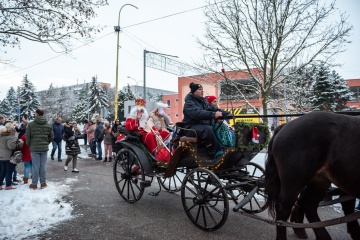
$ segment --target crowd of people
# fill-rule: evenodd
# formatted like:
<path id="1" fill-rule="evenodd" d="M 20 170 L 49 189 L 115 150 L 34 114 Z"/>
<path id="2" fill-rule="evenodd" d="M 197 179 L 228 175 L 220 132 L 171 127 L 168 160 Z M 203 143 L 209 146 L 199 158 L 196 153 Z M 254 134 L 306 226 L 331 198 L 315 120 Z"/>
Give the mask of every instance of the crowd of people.
<path id="1" fill-rule="evenodd" d="M 17 164 L 12 162 L 11 159 L 15 151 L 21 151 L 23 170 L 23 184 L 29 184 L 29 189 L 43 189 L 47 187 L 46 180 L 46 164 L 50 142 L 52 146 L 50 154 L 50 159 L 62 162 L 62 144 L 65 140 L 65 152 L 66 156 L 65 163 L 63 167 L 66 172 L 68 170 L 68 166 L 72 161 L 72 172 L 79 173 L 77 166 L 78 156 L 81 152 L 79 139 L 84 140 L 84 147 L 86 151 L 89 145 L 91 153 L 88 155 L 96 160 L 102 160 L 102 143 L 104 140 L 104 153 L 105 157 L 103 162 L 111 162 L 113 157 L 112 146 L 115 143 L 117 135 L 117 126 L 121 125 L 118 119 L 113 126 L 107 121 L 105 121 L 99 116 L 90 120 L 85 120 L 83 130 L 79 129 L 76 121 L 67 121 L 63 122 L 61 117 L 57 117 L 52 125 L 50 125 L 44 115 L 44 110 L 36 109 L 34 121 L 29 122 L 24 117 L 20 125 L 17 122 L 0 115 L 0 190 L 12 190 L 21 181 L 17 177 Z"/>

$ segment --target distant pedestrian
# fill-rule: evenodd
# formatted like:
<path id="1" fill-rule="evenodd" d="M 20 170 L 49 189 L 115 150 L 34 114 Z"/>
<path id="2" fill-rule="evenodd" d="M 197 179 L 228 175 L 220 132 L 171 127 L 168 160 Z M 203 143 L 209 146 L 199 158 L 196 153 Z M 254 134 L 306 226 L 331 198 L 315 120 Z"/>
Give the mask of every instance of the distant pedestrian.
<path id="1" fill-rule="evenodd" d="M 52 127 L 54 134 L 54 138 L 52 142 L 51 160 L 54 160 L 54 155 L 56 151 L 57 149 L 58 151 L 58 161 L 61 162 L 62 144 L 62 140 L 64 132 L 64 127 L 62 124 L 62 119 L 61 117 L 57 117 L 55 121 L 52 126 Z"/>
<path id="2" fill-rule="evenodd" d="M 46 180 L 46 167 L 47 153 L 49 149 L 49 145 L 52 141 L 54 137 L 52 126 L 48 124 L 46 119 L 44 115 L 44 110 L 38 108 L 35 113 L 35 120 L 29 123 L 25 134 L 26 136 L 26 143 L 29 147 L 32 161 L 32 183 L 29 187 L 34 190 L 38 189 L 37 188 L 37 184 L 40 177 L 41 190 L 42 189 L 47 187 Z"/>
<path id="3" fill-rule="evenodd" d="M 94 136 L 96 143 L 96 147 L 98 154 L 98 158 L 95 159 L 97 160 L 102 160 L 102 146 L 101 146 L 103 139 L 103 135 L 101 134 L 104 127 L 103 124 L 102 119 L 98 119 L 97 121 L 96 119 L 96 128 L 94 132 Z"/>
<path id="4" fill-rule="evenodd" d="M 91 152 L 92 153 L 88 156 L 91 156 L 92 158 L 96 158 L 96 142 L 94 137 L 94 133 L 96 128 L 95 122 L 93 121 L 96 121 L 92 119 L 90 120 L 89 121 L 89 127 L 86 131 L 88 136 L 88 140 Z"/>
<path id="5" fill-rule="evenodd" d="M 271 130 L 272 136 L 274 133 L 274 131 L 275 127 L 273 123 L 271 126 Z"/>
<path id="6" fill-rule="evenodd" d="M 15 129 L 17 133 L 18 131 L 18 139 L 20 139 L 21 138 L 24 133 L 25 135 L 26 128 L 28 123 L 27 119 L 23 118 L 22 117 L 22 122 L 20 126 L 15 125 Z"/>
<path id="7" fill-rule="evenodd" d="M 78 154 L 80 154 L 81 153 L 80 148 L 78 141 L 79 138 L 83 138 L 80 132 L 77 128 L 77 124 L 74 120 L 73 122 L 67 123 L 64 124 L 64 139 L 66 142 L 66 147 L 65 149 L 67 157 L 64 168 L 65 172 L 68 168 L 68 164 L 69 164 L 71 160 L 72 162 L 73 167 L 72 172 L 78 173 L 79 171 L 77 168 L 77 164 Z"/>
<path id="8" fill-rule="evenodd" d="M 87 131 L 89 127 L 89 122 L 86 118 L 84 121 L 84 126 L 82 131 L 84 142 L 85 150 L 87 150 L 87 140 L 88 138 Z"/>
<path id="9" fill-rule="evenodd" d="M 105 151 L 104 155 L 105 157 L 103 162 L 107 162 L 107 161 L 111 162 L 112 160 L 112 147 L 113 141 L 114 135 L 113 137 L 112 129 L 109 122 L 105 120 L 104 124 L 104 128 L 102 132 L 103 137 L 104 141 L 104 151 Z"/>

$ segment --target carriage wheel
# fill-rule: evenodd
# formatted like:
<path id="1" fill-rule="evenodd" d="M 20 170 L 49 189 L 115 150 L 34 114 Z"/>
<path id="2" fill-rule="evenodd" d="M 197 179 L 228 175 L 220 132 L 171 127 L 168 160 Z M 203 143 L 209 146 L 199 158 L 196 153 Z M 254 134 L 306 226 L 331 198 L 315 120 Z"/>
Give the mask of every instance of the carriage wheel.
<path id="1" fill-rule="evenodd" d="M 186 169 L 184 168 L 177 168 L 175 173 L 173 176 L 166 178 L 160 177 L 159 176 L 158 181 L 165 190 L 171 192 L 177 192 L 181 190 L 181 187 L 185 173 Z"/>
<path id="2" fill-rule="evenodd" d="M 138 158 L 132 150 L 126 148 L 122 148 L 118 153 L 115 162 L 113 166 L 113 174 L 116 187 L 119 193 L 123 199 L 130 203 L 133 203 L 137 201 L 142 197 L 144 190 L 144 185 L 145 177 L 142 165 Z"/>
<path id="3" fill-rule="evenodd" d="M 215 174 L 209 170 L 196 168 L 189 172 L 184 179 L 181 190 L 181 195 L 183 207 L 187 215 L 193 223 L 202 230 L 211 231 L 216 230 L 223 226 L 227 219 L 229 211 L 229 204 L 227 194 L 223 184 Z"/>
<path id="4" fill-rule="evenodd" d="M 249 172 L 249 176 L 250 178 L 255 180 L 258 187 L 258 190 L 253 197 L 246 205 L 241 208 L 244 212 L 253 213 L 259 213 L 265 210 L 266 196 L 264 192 L 265 184 L 264 173 L 264 169 L 258 164 L 252 162 L 248 162 L 244 167 L 244 170 L 248 172 Z M 253 189 L 243 189 L 240 191 L 240 195 L 246 196 Z"/>

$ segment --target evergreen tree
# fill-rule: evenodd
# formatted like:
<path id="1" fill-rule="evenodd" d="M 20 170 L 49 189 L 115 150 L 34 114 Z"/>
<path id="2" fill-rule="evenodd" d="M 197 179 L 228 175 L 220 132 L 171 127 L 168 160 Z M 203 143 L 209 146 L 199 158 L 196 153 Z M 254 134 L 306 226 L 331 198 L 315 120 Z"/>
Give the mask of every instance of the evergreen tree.
<path id="1" fill-rule="evenodd" d="M 316 67 L 314 78 L 314 84 L 311 90 L 312 96 L 308 99 L 311 104 L 311 108 L 314 110 L 337 111 L 345 108 L 345 104 L 350 100 L 352 95 L 349 89 L 343 79 L 334 71 L 330 72 L 329 66 L 324 63 L 321 63 L 320 66 Z"/>
<path id="2" fill-rule="evenodd" d="M 291 75 L 291 80 L 286 81 L 276 90 L 280 93 L 283 92 L 284 98 L 286 96 L 286 100 L 287 104 L 291 106 L 291 108 L 286 108 L 288 113 L 292 112 L 296 113 L 300 113 L 308 111 L 310 110 L 309 98 L 311 94 L 309 90 L 313 83 L 313 76 L 314 68 L 312 67 L 303 69 L 299 69 Z M 285 101 L 282 98 L 281 101 Z M 280 105 L 282 104 L 277 104 Z"/>
<path id="3" fill-rule="evenodd" d="M 333 70 L 331 74 L 334 83 L 334 87 L 335 85 L 337 90 L 335 93 L 335 99 L 334 97 L 336 104 L 335 111 L 339 111 L 344 109 L 346 108 L 345 106 L 349 101 L 353 100 L 353 93 L 351 92 L 349 87 L 344 79 L 340 77 L 340 76 L 337 72 Z"/>
<path id="4" fill-rule="evenodd" d="M 25 75 L 21 83 L 20 88 L 19 94 L 20 100 L 20 115 L 25 118 L 29 120 L 33 119 L 36 109 L 40 106 L 34 85 L 29 80 L 27 75 Z"/>
<path id="5" fill-rule="evenodd" d="M 97 76 L 93 77 L 90 85 L 90 89 L 89 106 L 89 112 L 90 114 L 99 113 L 101 112 L 101 109 L 105 109 L 109 106 L 109 102 L 107 98 L 106 92 L 102 89 L 100 85 L 97 81 Z"/>
<path id="6" fill-rule="evenodd" d="M 5 99 L 1 100 L 0 101 L 0 114 L 5 116 L 6 118 L 5 109 Z"/>
<path id="7" fill-rule="evenodd" d="M 84 84 L 79 94 L 79 98 L 77 103 L 74 108 L 71 117 L 72 119 L 78 122 L 82 122 L 86 119 L 88 118 L 89 101 L 88 100 L 89 84 Z"/>
<path id="8" fill-rule="evenodd" d="M 7 95 L 5 99 L 6 100 L 5 105 L 7 105 L 9 110 L 7 116 L 13 120 L 17 120 L 18 118 L 18 100 L 17 95 L 13 87 L 10 87 L 9 92 L 8 90 Z"/>

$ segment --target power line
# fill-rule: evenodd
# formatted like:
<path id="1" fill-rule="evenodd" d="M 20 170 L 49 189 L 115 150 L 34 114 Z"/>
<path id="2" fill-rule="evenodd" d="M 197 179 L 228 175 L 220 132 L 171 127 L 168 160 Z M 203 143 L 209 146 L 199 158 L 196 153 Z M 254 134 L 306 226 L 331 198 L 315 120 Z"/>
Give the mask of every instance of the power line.
<path id="1" fill-rule="evenodd" d="M 225 0 L 220 2 L 202 6 L 188 10 L 187 10 L 172 14 L 157 18 L 138 23 L 123 27 L 122 29 L 128 28 L 140 25 L 159 20 L 175 16 L 193 11 L 209 6 L 227 1 L 228 0 Z M 45 60 L 27 67 L 8 73 L 0 75 L 0 76 L 4 76 L 8 75 L 25 70 L 41 64 L 52 60 L 61 56 L 65 55 L 89 44 L 90 43 L 86 43 L 84 44 L 79 46 L 61 54 Z M 103 38 L 109 35 L 114 32 L 111 32 L 90 42 L 94 42 Z M 150 46 L 150 45 L 138 38 L 140 40 L 146 44 Z"/>

